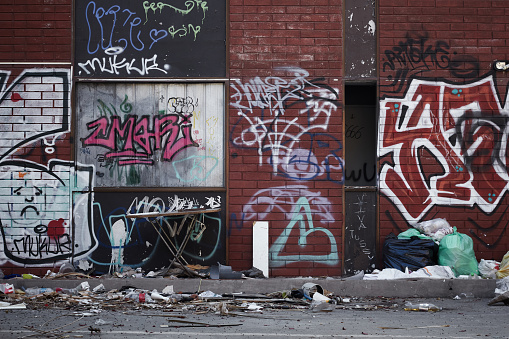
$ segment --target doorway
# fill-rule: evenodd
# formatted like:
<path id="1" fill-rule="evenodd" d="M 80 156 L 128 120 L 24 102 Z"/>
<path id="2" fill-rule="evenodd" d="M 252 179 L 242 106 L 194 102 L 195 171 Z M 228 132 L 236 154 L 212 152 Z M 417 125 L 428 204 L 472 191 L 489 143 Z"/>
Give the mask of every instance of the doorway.
<path id="1" fill-rule="evenodd" d="M 369 273 L 377 266 L 376 252 L 377 234 L 377 164 L 376 160 L 377 142 L 377 92 L 375 83 L 363 84 L 350 83 L 345 85 L 344 136 L 344 176 L 345 180 L 344 191 L 344 204 L 345 212 L 343 258 L 343 275 L 350 275 L 356 274 L 362 271 Z"/>

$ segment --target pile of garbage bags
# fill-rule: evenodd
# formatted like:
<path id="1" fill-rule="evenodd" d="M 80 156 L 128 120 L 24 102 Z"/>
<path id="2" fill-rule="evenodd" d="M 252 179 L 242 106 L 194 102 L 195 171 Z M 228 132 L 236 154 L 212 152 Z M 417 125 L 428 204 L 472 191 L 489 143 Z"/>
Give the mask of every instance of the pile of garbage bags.
<path id="1" fill-rule="evenodd" d="M 392 268 L 403 272 L 407 271 L 417 271 L 423 268 L 436 265 L 450 267 L 455 277 L 476 276 L 493 279 L 499 279 L 509 276 L 509 252 L 503 257 L 502 262 L 481 259 L 478 263 L 475 255 L 472 238 L 465 234 L 459 233 L 455 227 L 451 227 L 445 219 L 440 218 L 426 221 L 417 224 L 396 236 L 392 233 L 386 238 L 383 249 L 383 260 L 385 268 Z"/>

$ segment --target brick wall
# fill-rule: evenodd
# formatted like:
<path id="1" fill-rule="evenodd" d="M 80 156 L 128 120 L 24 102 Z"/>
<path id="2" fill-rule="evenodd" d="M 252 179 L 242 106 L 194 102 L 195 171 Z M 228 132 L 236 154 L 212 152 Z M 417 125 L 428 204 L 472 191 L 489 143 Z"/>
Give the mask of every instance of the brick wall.
<path id="1" fill-rule="evenodd" d="M 343 187 L 342 0 L 318 0 L 308 4 L 292 1 L 255 1 L 230 0 L 228 42 L 228 182 L 228 262 L 236 271 L 252 266 L 252 224 L 257 221 L 268 221 L 271 276 L 339 276 L 342 269 Z M 508 217 L 507 122 L 507 72 L 493 72 L 493 60 L 509 60 L 509 51 L 506 32 L 509 27 L 509 12 L 504 1 L 436 0 L 432 1 L 382 0 L 378 2 L 379 92 L 380 96 L 379 171 L 380 200 L 379 213 L 380 244 L 389 232 L 397 233 L 422 220 L 442 218 L 473 238 L 477 259 L 500 259 L 509 249 L 507 238 Z M 72 56 L 72 1 L 17 0 L 0 4 L 0 78 L 5 84 L 0 110 L 2 117 L 0 207 L 2 230 L 2 269 L 6 275 L 17 270 L 45 273 L 46 267 L 68 260 L 72 252 L 66 239 L 71 236 L 84 240 L 74 252 L 84 255 L 95 246 L 90 220 L 77 218 L 81 225 L 72 228 L 73 217 L 85 215 L 91 206 L 73 204 L 71 192 L 90 189 L 90 183 L 72 182 L 72 178 L 85 178 L 90 168 L 76 168 L 72 162 L 70 63 Z M 55 208 L 36 202 L 41 193 Z"/>
<path id="2" fill-rule="evenodd" d="M 509 47 L 505 30 L 509 27 L 508 9 L 506 1 L 484 1 L 442 0 L 417 2 L 402 0 L 381 0 L 379 9 L 381 125 L 382 131 L 379 138 L 381 157 L 380 187 L 382 192 L 380 202 L 380 231 L 382 241 L 389 232 L 398 233 L 417 221 L 443 217 L 459 231 L 473 237 L 477 259 L 501 259 L 509 249 L 509 244 L 506 231 L 509 221 L 506 213 L 508 204 L 506 190 L 508 181 L 506 155 L 507 117 L 501 108 L 506 107 L 507 72 L 492 72 L 493 60 L 508 60 Z M 404 111 L 407 119 L 405 123 L 399 114 Z"/>
<path id="3" fill-rule="evenodd" d="M 269 221 L 270 266 L 272 275 L 296 276 L 305 275 L 340 275 L 342 214 L 341 191 L 342 171 L 341 134 L 342 108 L 341 97 L 342 9 L 340 0 L 322 0 L 307 4 L 291 1 L 261 1 L 251 2 L 231 0 L 230 5 L 230 99 L 229 122 L 230 135 L 229 182 L 229 210 L 230 214 L 229 263 L 236 269 L 250 268 L 252 264 L 252 225 L 254 221 Z"/>
<path id="4" fill-rule="evenodd" d="M 72 208 L 72 180 L 71 146 L 69 137 L 70 125 L 70 97 L 71 89 L 70 68 L 72 41 L 71 0 L 17 0 L 0 3 L 0 68 L 4 90 L 0 104 L 0 114 L 3 120 L 0 147 L 1 168 L 0 185 L 0 208 L 2 228 L 1 253 L 3 274 L 24 273 L 44 274 L 59 259 L 69 257 L 73 250 L 70 240 L 72 236 L 71 220 Z"/>
<path id="5" fill-rule="evenodd" d="M 27 61 L 31 62 L 54 61 L 61 61 L 70 62 L 72 50 L 72 39 L 71 0 L 12 0 L 0 3 L 0 24 L 2 28 L 0 32 L 0 61 L 15 62 Z"/>

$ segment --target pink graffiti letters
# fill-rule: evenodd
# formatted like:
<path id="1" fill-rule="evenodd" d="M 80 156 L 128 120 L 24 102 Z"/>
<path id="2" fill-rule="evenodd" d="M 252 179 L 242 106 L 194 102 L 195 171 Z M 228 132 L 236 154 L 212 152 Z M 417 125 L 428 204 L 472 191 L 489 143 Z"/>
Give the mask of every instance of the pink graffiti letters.
<path id="1" fill-rule="evenodd" d="M 154 150 L 162 150 L 162 160 L 171 161 L 179 152 L 188 147 L 199 147 L 192 139 L 190 116 L 184 116 L 176 114 L 163 115 L 152 116 L 154 128 L 150 129 L 150 116 L 127 115 L 123 123 L 120 116 L 101 117 L 87 124 L 87 128 L 93 131 L 82 140 L 84 146 L 101 146 L 111 150 L 105 156 L 106 158 L 117 159 L 119 165 L 142 164 L 152 165 L 155 161 L 149 157 L 154 155 Z"/>
<path id="2" fill-rule="evenodd" d="M 439 82 L 413 80 L 409 90 L 403 99 L 389 99 L 381 101 L 380 152 L 381 163 L 380 182 L 381 191 L 391 200 L 410 223 L 418 222 L 433 205 L 456 206 L 478 206 L 484 213 L 491 213 L 498 205 L 508 187 L 509 179 L 507 168 L 507 141 L 509 117 L 505 116 L 505 108 L 501 107 L 491 76 L 468 85 L 456 85 Z"/>

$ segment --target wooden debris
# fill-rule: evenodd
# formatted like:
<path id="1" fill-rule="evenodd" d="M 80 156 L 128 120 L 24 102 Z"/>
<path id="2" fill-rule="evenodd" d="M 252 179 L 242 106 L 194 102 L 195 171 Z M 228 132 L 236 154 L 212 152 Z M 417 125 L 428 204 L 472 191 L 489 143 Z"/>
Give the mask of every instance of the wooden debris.
<path id="1" fill-rule="evenodd" d="M 179 323 L 188 324 L 187 326 L 177 325 L 171 326 L 174 327 L 226 327 L 239 326 L 243 324 L 212 324 L 200 322 L 172 319 L 168 319 L 169 322 L 175 322 Z"/>

